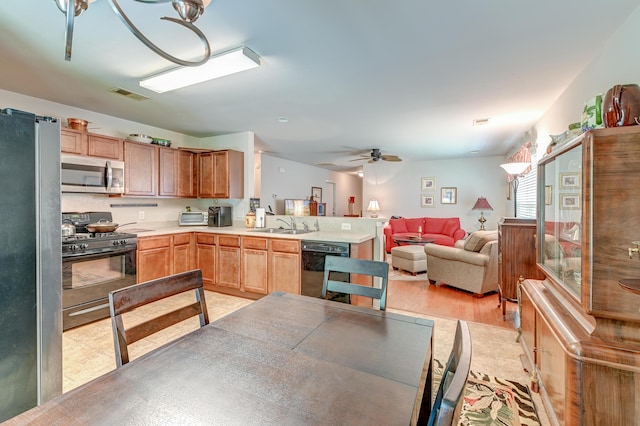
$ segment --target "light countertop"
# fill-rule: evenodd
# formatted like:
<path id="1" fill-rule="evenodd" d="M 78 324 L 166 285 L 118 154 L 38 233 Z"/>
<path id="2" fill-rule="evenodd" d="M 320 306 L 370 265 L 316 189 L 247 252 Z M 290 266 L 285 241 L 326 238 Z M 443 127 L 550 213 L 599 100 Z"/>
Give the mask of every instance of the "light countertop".
<path id="1" fill-rule="evenodd" d="M 328 242 L 359 243 L 374 239 L 375 235 L 371 233 L 363 233 L 344 231 L 341 232 L 317 231 L 308 232 L 303 234 L 287 234 L 260 232 L 255 232 L 255 228 L 237 227 L 238 226 L 226 227 L 190 226 L 177 226 L 161 227 L 157 226 L 153 227 L 144 227 L 139 224 L 134 226 L 122 229 L 122 232 L 136 233 L 139 238 L 162 235 L 191 232 L 199 232 L 221 234 L 226 234 L 259 237 L 300 240 L 307 240 Z"/>

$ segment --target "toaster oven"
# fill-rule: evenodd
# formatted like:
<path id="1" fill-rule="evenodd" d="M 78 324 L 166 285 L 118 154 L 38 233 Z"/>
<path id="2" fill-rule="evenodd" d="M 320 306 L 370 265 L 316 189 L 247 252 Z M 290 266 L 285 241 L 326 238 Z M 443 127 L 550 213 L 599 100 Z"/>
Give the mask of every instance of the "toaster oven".
<path id="1" fill-rule="evenodd" d="M 179 226 L 207 226 L 208 222 L 208 212 L 179 212 Z"/>

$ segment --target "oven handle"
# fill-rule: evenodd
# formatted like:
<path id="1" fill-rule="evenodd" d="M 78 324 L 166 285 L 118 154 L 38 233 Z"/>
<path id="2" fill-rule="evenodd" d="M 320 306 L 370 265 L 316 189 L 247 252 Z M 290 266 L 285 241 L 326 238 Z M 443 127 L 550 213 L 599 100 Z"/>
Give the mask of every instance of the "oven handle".
<path id="1" fill-rule="evenodd" d="M 100 253 L 84 254 L 83 253 L 73 254 L 69 256 L 64 256 L 62 259 L 63 262 L 68 261 L 81 259 L 82 260 L 86 260 L 95 259 L 103 257 L 110 257 L 114 255 L 126 254 L 132 252 L 136 252 L 136 247 L 126 248 L 101 252 Z"/>
<path id="2" fill-rule="evenodd" d="M 112 187 L 113 181 L 113 170 L 110 161 L 106 161 L 107 175 L 107 192 L 110 192 Z"/>
<path id="3" fill-rule="evenodd" d="M 110 306 L 108 302 L 105 304 L 97 305 L 90 308 L 85 309 L 77 311 L 74 312 L 69 314 L 69 317 L 81 315 L 93 312 L 94 311 L 105 308 Z"/>

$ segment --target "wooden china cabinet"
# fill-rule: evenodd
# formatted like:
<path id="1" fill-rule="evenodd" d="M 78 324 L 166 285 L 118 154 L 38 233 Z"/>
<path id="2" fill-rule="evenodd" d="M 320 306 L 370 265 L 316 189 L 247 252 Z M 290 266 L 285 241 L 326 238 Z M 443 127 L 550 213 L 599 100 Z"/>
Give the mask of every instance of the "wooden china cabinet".
<path id="1" fill-rule="evenodd" d="M 640 254 L 637 250 L 640 238 L 640 164 L 640 126 L 592 130 L 558 148 L 538 163 L 538 202 L 537 253 L 538 267 L 545 276 L 543 280 L 525 280 L 519 288 L 521 307 L 522 345 L 539 378 L 541 396 L 552 423 L 564 425 L 621 425 L 640 424 L 640 304 L 640 295 L 621 287 L 619 281 L 640 279 Z"/>

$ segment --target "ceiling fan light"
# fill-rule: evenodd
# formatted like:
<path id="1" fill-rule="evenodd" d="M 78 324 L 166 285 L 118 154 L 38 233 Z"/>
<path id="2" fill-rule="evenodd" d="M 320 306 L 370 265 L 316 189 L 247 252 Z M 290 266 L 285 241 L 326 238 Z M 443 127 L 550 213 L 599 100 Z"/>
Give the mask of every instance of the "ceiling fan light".
<path id="1" fill-rule="evenodd" d="M 204 13 L 204 6 L 202 0 L 173 0 L 172 4 L 174 8 L 179 14 L 183 21 L 190 23 L 196 22 L 199 17 Z"/>

